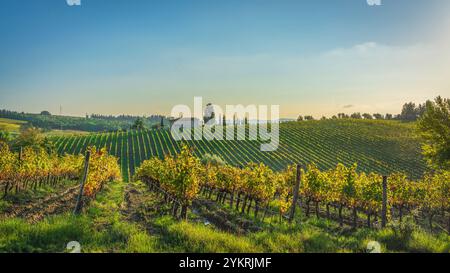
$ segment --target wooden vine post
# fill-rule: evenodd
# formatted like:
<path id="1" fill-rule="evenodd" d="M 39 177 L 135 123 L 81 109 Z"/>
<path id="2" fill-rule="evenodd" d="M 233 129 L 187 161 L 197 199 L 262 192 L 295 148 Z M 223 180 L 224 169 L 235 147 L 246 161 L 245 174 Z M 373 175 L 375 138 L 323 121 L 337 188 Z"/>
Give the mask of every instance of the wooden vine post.
<path id="1" fill-rule="evenodd" d="M 19 164 L 22 165 L 23 157 L 23 149 L 21 145 L 18 156 Z M 19 181 L 16 184 L 15 191 L 16 189 L 16 195 L 23 186 L 24 188 L 24 182 L 21 183 L 22 184 L 21 186 Z"/>
<path id="2" fill-rule="evenodd" d="M 384 228 L 386 227 L 387 219 L 387 176 L 383 176 L 382 189 L 382 209 L 381 213 L 382 215 L 381 224 L 382 228 Z"/>
<path id="3" fill-rule="evenodd" d="M 294 218 L 295 214 L 295 212 L 298 200 L 298 196 L 300 187 L 301 173 L 301 165 L 299 164 L 297 164 L 296 169 L 296 180 L 293 193 L 293 199 L 290 213 L 289 218 L 289 223 L 291 223 Z"/>
<path id="4" fill-rule="evenodd" d="M 79 214 L 81 212 L 83 205 L 83 192 L 85 184 L 87 180 L 89 168 L 90 152 L 91 151 L 87 151 L 85 158 L 85 162 L 84 167 L 82 179 L 78 196 L 76 205 L 73 213 L 75 214 Z"/>
<path id="5" fill-rule="evenodd" d="M 187 215 L 188 205 L 186 204 L 182 204 L 181 208 L 180 217 L 181 220 L 187 220 Z"/>

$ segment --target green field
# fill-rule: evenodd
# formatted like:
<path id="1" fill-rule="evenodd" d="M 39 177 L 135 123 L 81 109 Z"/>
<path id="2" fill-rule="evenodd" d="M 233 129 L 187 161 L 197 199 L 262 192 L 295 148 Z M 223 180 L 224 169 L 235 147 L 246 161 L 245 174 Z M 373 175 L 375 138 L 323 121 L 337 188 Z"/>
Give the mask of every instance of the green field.
<path id="1" fill-rule="evenodd" d="M 421 154 L 420 145 L 414 133 L 414 123 L 403 123 L 396 121 L 338 120 L 327 120 L 323 121 L 291 122 L 280 124 L 280 146 L 275 152 L 263 152 L 259 150 L 261 141 L 188 141 L 197 156 L 207 153 L 219 155 L 230 164 L 237 166 L 242 166 L 249 162 L 262 162 L 276 170 L 281 170 L 289 164 L 298 162 L 306 164 L 314 162 L 322 169 L 332 168 L 339 162 L 348 165 L 358 162 L 359 171 L 371 171 L 386 174 L 397 171 L 403 171 L 413 178 L 419 178 L 426 169 Z M 94 145 L 98 147 L 106 147 L 109 152 L 119 158 L 124 179 L 128 180 L 134 173 L 136 168 L 145 160 L 151 157 L 163 158 L 165 154 L 175 154 L 179 152 L 182 143 L 176 141 L 172 138 L 169 130 L 144 130 L 138 131 L 132 130 L 127 132 L 98 133 L 86 135 L 63 136 L 54 138 L 59 153 L 69 153 L 73 154 L 84 153 L 87 147 Z"/>
<path id="2" fill-rule="evenodd" d="M 13 133 L 18 133 L 20 130 L 21 125 L 28 123 L 26 121 L 22 121 L 4 118 L 0 118 L 0 131 L 7 131 Z"/>
<path id="3" fill-rule="evenodd" d="M 28 123 L 27 121 L 17 120 L 5 118 L 0 118 L 0 131 L 5 131 L 9 132 L 13 134 L 17 134 L 20 132 L 21 126 L 26 124 Z M 49 130 L 44 132 L 43 135 L 47 137 L 59 137 L 77 135 L 84 135 L 88 134 L 88 132 L 75 130 L 58 130 L 54 129 L 56 130 Z"/>

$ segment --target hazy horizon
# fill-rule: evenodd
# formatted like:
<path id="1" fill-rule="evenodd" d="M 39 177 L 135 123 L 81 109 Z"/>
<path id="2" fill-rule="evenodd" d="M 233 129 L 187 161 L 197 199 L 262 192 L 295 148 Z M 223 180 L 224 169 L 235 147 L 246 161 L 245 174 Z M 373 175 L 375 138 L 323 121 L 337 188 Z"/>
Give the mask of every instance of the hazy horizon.
<path id="1" fill-rule="evenodd" d="M 302 1 L 296 0 L 240 0 L 217 1 L 197 0 L 187 1 L 167 0 L 163 1 L 81 0 L 81 6 L 68 6 L 65 0 L 42 1 L 22 0 L 4 0 L 0 13 L 0 109 L 38 113 L 44 109 L 58 115 L 62 105 L 63 115 L 82 116 L 86 114 L 121 115 L 169 115 L 173 106 L 181 104 L 192 106 L 194 96 L 203 96 L 203 101 L 223 106 L 227 104 L 278 104 L 281 118 L 295 118 L 299 115 L 330 116 L 340 113 L 399 113 L 403 104 L 411 101 L 420 103 L 438 96 L 450 97 L 450 2 L 437 0 L 382 0 L 382 6 L 369 6 L 366 0 L 331 1 L 327 0 Z"/>

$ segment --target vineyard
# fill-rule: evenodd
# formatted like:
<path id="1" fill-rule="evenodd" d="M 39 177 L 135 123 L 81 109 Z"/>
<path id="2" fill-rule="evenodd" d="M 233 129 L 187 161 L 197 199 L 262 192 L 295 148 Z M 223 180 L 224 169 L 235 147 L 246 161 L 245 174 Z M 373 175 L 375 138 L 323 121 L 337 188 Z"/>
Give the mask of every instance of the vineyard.
<path id="1" fill-rule="evenodd" d="M 85 252 L 111 251 L 136 252 L 271 252 L 364 251 L 367 240 L 379 239 L 388 251 L 409 251 L 448 252 L 450 224 L 450 172 L 425 173 L 420 179 L 411 180 L 406 174 L 396 172 L 384 177 L 378 173 L 362 171 L 355 163 L 347 166 L 340 163 L 324 170 L 314 163 L 298 165 L 290 164 L 278 171 L 261 162 L 242 161 L 234 167 L 215 156 L 202 156 L 194 142 L 173 142 L 177 149 L 161 151 L 162 159 L 157 154 L 141 162 L 127 182 L 105 183 L 121 176 L 119 160 L 107 152 L 108 147 L 116 147 L 118 142 L 112 138 L 110 144 L 105 136 L 97 149 L 85 139 L 77 154 L 49 154 L 43 149 L 24 148 L 17 152 L 11 151 L 7 145 L 1 145 L 0 162 L 0 189 L 5 192 L 1 201 L 14 202 L 24 192 L 31 194 L 32 202 L 18 203 L 8 209 L 3 208 L 0 224 L 0 250 L 13 252 L 62 251 L 61 241 L 68 242 L 74 237 L 82 239 Z M 120 141 L 134 146 L 133 137 L 153 133 L 170 133 L 166 131 L 134 131 L 113 133 L 131 135 L 130 139 L 122 137 Z M 418 227 L 406 238 L 403 231 L 399 232 L 394 223 L 399 220 L 402 228 L 410 221 L 412 215 Z M 83 181 L 85 208 L 79 217 L 72 217 L 78 206 L 77 196 L 81 196 L 79 181 Z M 32 197 L 43 186 L 57 188 L 57 192 L 39 197 Z M 137 161 L 135 148 L 119 150 Z M 121 157 L 122 169 L 129 168 L 127 157 Z M 77 182 L 64 186 L 63 182 L 68 179 Z M 395 228 L 386 226 L 386 221 Z"/>
<path id="2" fill-rule="evenodd" d="M 358 172 L 356 163 L 349 168 L 341 164 L 327 171 L 321 171 L 312 163 L 302 170 L 290 165 L 285 171 L 275 172 L 263 164 L 250 163 L 243 168 L 207 163 L 203 165 L 187 146 L 183 146 L 181 153 L 176 157 L 167 156 L 164 160 L 154 158 L 143 163 L 136 173 L 136 178 L 145 181 L 152 188 L 162 189 L 165 194 L 165 200 L 172 204 L 173 215 L 177 215 L 178 206 L 181 206 L 181 218 L 186 218 L 187 209 L 202 193 L 210 199 L 215 192 L 215 201 L 224 204 L 226 199 L 229 207 L 248 214 L 253 211 L 254 217 L 258 218 L 258 212 L 264 209 L 264 215 L 271 206 L 277 208 L 281 219 L 288 211 L 292 203 L 293 196 L 297 195 L 295 186 L 296 182 L 302 202 L 306 208 L 306 216 L 310 215 L 310 204 L 314 203 L 317 218 L 322 205 L 326 207 L 327 218 L 330 218 L 330 207 L 338 208 L 339 225 L 343 226 L 343 209 L 351 211 L 353 228 L 357 227 L 358 213 L 364 213 L 367 218 L 367 227 L 372 227 L 371 217 L 384 219 L 383 228 L 390 210 L 390 217 L 398 216 L 401 223 L 404 213 L 416 210 L 427 218 L 430 229 L 433 229 L 433 217 L 439 217 L 439 226 L 446 228 L 450 233 L 450 172 L 439 172 L 432 175 L 426 175 L 422 180 L 410 181 L 404 174 L 396 173 L 383 177 L 375 173 Z M 294 208 L 298 204 L 294 201 Z"/>
<path id="3" fill-rule="evenodd" d="M 26 190 L 34 190 L 45 185 L 55 186 L 65 180 L 78 180 L 82 177 L 84 156 L 80 155 L 68 155 L 60 156 L 49 154 L 43 149 L 34 149 L 29 147 L 22 149 L 18 152 L 14 152 L 9 149 L 8 145 L 0 142 L 0 188 L 3 194 L 3 198 L 12 194 L 17 194 Z M 106 182 L 119 179 L 121 175 L 119 167 L 117 163 L 117 159 L 110 155 L 104 150 L 97 150 L 95 147 L 89 148 L 91 153 L 89 170 L 84 189 L 84 195 L 89 198 L 93 198 L 101 189 Z"/>
<path id="4" fill-rule="evenodd" d="M 420 178 L 425 170 L 425 165 L 422 159 L 419 142 L 414 137 L 414 124 L 389 121 L 346 120 L 328 120 L 324 121 L 292 122 L 280 124 L 280 146 L 275 152 L 260 152 L 261 141 L 257 140 L 233 141 L 205 141 L 185 141 L 190 147 L 194 147 L 194 154 L 199 157 L 205 154 L 216 154 L 229 164 L 233 166 L 244 166 L 251 162 L 263 163 L 274 170 L 282 170 L 291 164 L 301 162 L 305 164 L 314 163 L 322 170 L 333 168 L 338 162 L 350 167 L 356 162 L 360 171 L 387 174 L 400 171 L 405 173 L 412 178 Z M 179 153 L 183 144 L 174 140 L 169 130 L 130 130 L 123 131 L 56 137 L 54 141 L 60 154 L 83 154 L 88 146 L 105 147 L 110 154 L 119 158 L 124 180 L 128 181 L 134 174 L 143 161 L 154 157 L 162 159 L 167 155 L 174 155 Z"/>

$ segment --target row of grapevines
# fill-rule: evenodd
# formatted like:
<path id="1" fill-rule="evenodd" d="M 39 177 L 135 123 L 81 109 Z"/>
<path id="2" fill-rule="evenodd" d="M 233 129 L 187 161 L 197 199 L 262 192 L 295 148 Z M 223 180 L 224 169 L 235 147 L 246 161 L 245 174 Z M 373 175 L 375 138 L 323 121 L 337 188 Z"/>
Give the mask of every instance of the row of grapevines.
<path id="1" fill-rule="evenodd" d="M 138 168 L 136 172 L 136 178 L 144 180 L 150 179 L 157 183 L 161 187 L 169 193 L 177 198 L 182 204 L 182 217 L 186 217 L 187 208 L 198 193 L 201 176 L 201 164 L 198 158 L 192 155 L 192 151 L 185 146 L 177 157 L 174 157 L 167 155 L 164 161 L 155 157 L 142 163 L 141 167 Z"/>
<path id="2" fill-rule="evenodd" d="M 62 157 L 54 155 L 50 155 L 43 149 L 36 150 L 31 148 L 24 148 L 21 153 L 13 153 L 6 144 L 0 143 L 0 184 L 2 187 L 4 196 L 8 195 L 14 188 L 16 193 L 30 188 L 34 189 L 45 184 L 54 184 L 62 179 L 74 179 L 78 178 L 82 169 L 83 156 L 66 155 Z"/>
<path id="3" fill-rule="evenodd" d="M 154 158 L 143 163 L 141 167 L 137 169 L 136 179 L 151 179 L 160 183 L 163 188 L 181 200 L 188 206 L 198 193 L 204 193 L 210 197 L 213 191 L 217 192 L 216 201 L 224 202 L 228 199 L 231 207 L 245 211 L 253 207 L 256 214 L 261 205 L 266 207 L 274 201 L 282 214 L 286 213 L 291 203 L 296 176 L 296 168 L 292 165 L 282 172 L 273 171 L 267 165 L 250 163 L 242 168 L 213 164 L 209 163 L 202 165 L 190 149 L 184 146 L 179 156 L 175 157 L 169 156 L 164 160 Z M 355 224 L 358 211 L 366 213 L 368 217 L 379 215 L 382 207 L 382 176 L 375 173 L 357 172 L 357 164 L 347 167 L 339 163 L 335 168 L 323 172 L 314 164 L 310 164 L 301 174 L 301 180 L 300 195 L 307 208 L 306 212 L 309 216 L 310 202 L 314 203 L 317 210 L 321 204 L 325 205 L 329 214 L 329 206 L 338 207 L 341 224 L 343 219 L 342 210 L 346 208 L 352 210 Z M 388 177 L 388 205 L 401 211 L 406 208 L 410 210 L 419 209 L 432 216 L 441 211 L 448 211 L 450 207 L 450 172 L 441 172 L 433 175 L 426 175 L 424 179 L 417 181 L 409 181 L 405 174 L 395 173 Z"/>
<path id="4" fill-rule="evenodd" d="M 117 180 L 121 178 L 120 166 L 119 166 L 117 158 L 111 155 L 109 155 L 105 148 L 98 150 L 94 147 L 90 147 L 90 158 L 88 175 L 84 190 L 84 194 L 89 197 L 94 197 L 103 187 L 106 182 Z"/>
<path id="5" fill-rule="evenodd" d="M 75 180 L 81 177 L 83 169 L 84 157 L 80 155 L 68 155 L 60 156 L 53 154 L 48 154 L 45 150 L 41 149 L 24 148 L 20 153 L 12 152 L 6 144 L 0 142 L 0 186 L 3 190 L 3 196 L 7 195 L 15 190 L 15 193 L 29 189 L 34 189 L 46 184 L 55 185 L 62 180 Z M 84 192 L 86 196 L 94 196 L 103 186 L 105 182 L 119 179 L 121 176 L 119 166 L 115 157 L 108 155 L 105 149 L 97 150 L 94 148 L 90 148 L 91 154 L 87 180 L 85 186 Z"/>
<path id="6" fill-rule="evenodd" d="M 342 208 L 350 208 L 353 212 L 353 224 L 356 225 L 357 211 L 363 211 L 368 217 L 368 222 L 370 226 L 370 216 L 375 216 L 379 214 L 382 208 L 382 195 L 383 191 L 382 184 L 383 179 L 381 175 L 374 173 L 357 172 L 357 165 L 355 164 L 349 167 L 339 164 L 334 168 L 327 171 L 320 171 L 315 164 L 310 164 L 303 173 L 301 183 L 300 192 L 307 206 L 307 215 L 309 212 L 309 203 L 314 201 L 316 209 L 321 204 L 325 204 L 328 208 L 330 205 L 339 207 L 339 217 L 342 224 Z M 400 221 L 405 210 L 411 211 L 417 209 L 425 213 L 430 217 L 430 221 L 437 213 L 448 213 L 450 208 L 450 172 L 443 171 L 432 174 L 427 174 L 423 179 L 415 181 L 410 181 L 404 173 L 394 173 L 387 177 L 387 184 L 388 210 L 393 207 L 399 211 Z"/>

